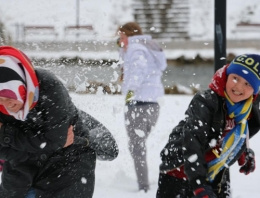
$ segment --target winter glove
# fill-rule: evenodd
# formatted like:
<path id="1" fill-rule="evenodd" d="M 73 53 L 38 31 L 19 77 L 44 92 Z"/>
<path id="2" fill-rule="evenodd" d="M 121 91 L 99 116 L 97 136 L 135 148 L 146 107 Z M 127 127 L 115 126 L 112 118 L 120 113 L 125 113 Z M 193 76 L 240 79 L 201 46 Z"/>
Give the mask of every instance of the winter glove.
<path id="1" fill-rule="evenodd" d="M 132 100 L 134 96 L 134 92 L 130 90 L 129 92 L 128 90 L 128 92 L 125 99 L 126 103 L 126 104 L 132 101 Z"/>
<path id="2" fill-rule="evenodd" d="M 241 167 L 239 171 L 244 174 L 247 175 L 251 172 L 253 172 L 255 169 L 255 158 L 254 151 L 252 149 L 248 148 L 247 148 L 245 152 L 244 151 L 238 160 L 238 163 Z"/>
<path id="3" fill-rule="evenodd" d="M 195 192 L 193 192 L 195 196 L 192 198 L 217 198 L 216 194 L 213 191 L 212 187 L 208 185 L 203 185 L 201 186 L 195 190 L 193 191 Z"/>
<path id="4" fill-rule="evenodd" d="M 117 46 L 120 47 L 121 47 L 120 39 L 119 37 L 116 41 Z"/>

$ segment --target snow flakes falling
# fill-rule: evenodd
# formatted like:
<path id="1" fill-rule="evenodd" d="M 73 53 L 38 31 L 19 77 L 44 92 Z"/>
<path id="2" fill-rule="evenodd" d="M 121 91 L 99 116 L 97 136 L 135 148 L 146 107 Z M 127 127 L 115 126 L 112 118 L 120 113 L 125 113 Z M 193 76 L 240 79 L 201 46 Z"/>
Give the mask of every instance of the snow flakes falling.
<path id="1" fill-rule="evenodd" d="M 135 113 L 133 111 L 131 114 L 132 119 L 135 119 Z"/>
<path id="2" fill-rule="evenodd" d="M 199 186 L 201 183 L 202 182 L 198 179 L 197 178 L 196 182 Z"/>
<path id="3" fill-rule="evenodd" d="M 191 155 L 188 159 L 188 161 L 192 163 L 196 162 L 198 158 L 197 154 L 195 154 Z"/>
<path id="4" fill-rule="evenodd" d="M 144 137 L 145 135 L 144 131 L 137 129 L 136 128 L 135 133 L 140 137 Z"/>
<path id="5" fill-rule="evenodd" d="M 84 177 L 82 177 L 81 180 L 82 184 L 86 184 L 87 183 L 87 179 Z"/>
<path id="6" fill-rule="evenodd" d="M 46 146 L 46 142 L 43 142 L 40 146 L 41 150 L 42 149 Z"/>
<path id="7" fill-rule="evenodd" d="M 164 153 L 166 157 L 169 153 L 168 149 L 164 149 Z"/>
<path id="8" fill-rule="evenodd" d="M 130 123 L 131 122 L 127 119 L 125 122 L 126 125 L 129 125 Z"/>
<path id="9" fill-rule="evenodd" d="M 247 120 L 245 119 L 243 119 L 242 122 L 244 124 L 246 124 Z"/>
<path id="10" fill-rule="evenodd" d="M 225 163 L 224 166 L 227 168 L 229 168 L 229 165 Z"/>
<path id="11" fill-rule="evenodd" d="M 151 31 L 155 31 L 155 27 L 151 27 L 150 29 Z"/>
<path id="12" fill-rule="evenodd" d="M 199 121 L 199 126 L 203 126 L 203 122 L 199 120 L 198 123 Z"/>
<path id="13" fill-rule="evenodd" d="M 249 72 L 245 70 L 243 70 L 241 71 L 245 74 L 248 74 Z"/>
<path id="14" fill-rule="evenodd" d="M 120 75 L 116 72 L 118 71 L 113 71 L 113 76 L 111 80 L 109 81 L 114 82 L 116 82 L 118 80 L 119 76 Z"/>
<path id="15" fill-rule="evenodd" d="M 209 144 L 210 147 L 212 148 L 216 146 L 217 142 L 217 140 L 215 139 L 211 139 L 210 143 Z"/>
<path id="16" fill-rule="evenodd" d="M 117 62 L 113 62 L 111 66 L 110 67 L 114 69 L 115 69 L 121 64 Z"/>

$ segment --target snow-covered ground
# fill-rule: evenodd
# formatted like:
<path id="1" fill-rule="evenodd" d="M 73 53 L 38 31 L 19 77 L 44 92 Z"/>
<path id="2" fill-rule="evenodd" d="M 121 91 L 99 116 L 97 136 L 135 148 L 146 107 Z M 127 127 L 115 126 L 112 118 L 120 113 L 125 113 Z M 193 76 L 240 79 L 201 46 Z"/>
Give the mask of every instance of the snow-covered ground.
<path id="1" fill-rule="evenodd" d="M 96 183 L 94 195 L 94 198 L 99 198 L 103 197 L 110 198 L 133 198 L 153 198 L 156 194 L 160 160 L 159 154 L 166 143 L 169 135 L 173 127 L 184 117 L 184 113 L 192 97 L 193 96 L 181 95 L 166 95 L 160 100 L 161 110 L 158 122 L 154 130 L 149 137 L 147 144 L 148 152 L 149 177 L 150 177 L 151 190 L 146 193 L 139 192 L 137 186 L 136 178 L 133 166 L 133 161 L 130 156 L 127 146 L 127 137 L 124 125 L 123 115 L 124 111 L 124 100 L 122 96 L 101 95 L 80 95 L 73 93 L 71 93 L 72 98 L 76 105 L 80 108 L 91 114 L 107 126 L 107 127 L 112 133 L 117 141 L 120 150 L 118 158 L 111 162 L 99 161 L 97 162 L 96 173 Z M 255 172 L 246 176 L 240 173 L 237 164 L 233 165 L 231 169 L 231 183 L 233 198 L 259 198 L 260 190 L 258 186 L 259 182 L 260 170 L 258 164 L 260 164 L 260 156 L 259 133 L 250 141 L 251 148 L 255 151 L 256 159 L 256 168 Z"/>
<path id="2" fill-rule="evenodd" d="M 92 95 L 71 93 L 72 100 L 73 100 L 77 107 L 89 113 L 103 123 L 111 132 L 114 136 L 119 146 L 119 155 L 114 161 L 97 161 L 96 172 L 96 184 L 93 198 L 153 198 L 156 196 L 160 159 L 160 152 L 166 143 L 169 135 L 173 127 L 184 117 L 184 113 L 192 97 L 187 95 L 165 95 L 160 101 L 161 108 L 158 122 L 154 130 L 150 135 L 147 142 L 147 148 L 148 152 L 147 157 L 149 169 L 150 187 L 151 189 L 146 193 L 138 191 L 137 183 L 132 159 L 127 147 L 127 142 L 128 138 L 125 131 L 123 115 L 124 111 L 124 100 L 123 96 L 117 95 L 106 95 L 100 94 Z M 235 163 L 231 168 L 231 182 L 232 198 L 259 198 L 260 192 L 259 184 L 260 170 L 259 166 L 260 162 L 260 154 L 259 133 L 254 138 L 250 140 L 250 147 L 255 151 L 256 159 L 256 171 L 246 176 L 240 173 L 239 172 L 239 167 Z"/>

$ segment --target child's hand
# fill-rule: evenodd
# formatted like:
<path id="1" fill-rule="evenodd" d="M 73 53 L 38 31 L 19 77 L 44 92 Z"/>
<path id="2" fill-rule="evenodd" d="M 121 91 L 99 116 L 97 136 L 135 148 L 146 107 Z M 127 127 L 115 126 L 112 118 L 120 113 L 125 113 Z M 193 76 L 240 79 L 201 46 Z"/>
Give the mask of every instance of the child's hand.
<path id="1" fill-rule="evenodd" d="M 244 151 L 238 160 L 238 163 L 241 167 L 239 171 L 244 174 L 247 175 L 251 172 L 253 172 L 255 169 L 255 157 L 254 153 L 252 149 L 248 148 L 245 152 Z"/>
<path id="2" fill-rule="evenodd" d="M 71 143 L 72 145 L 74 141 L 74 137 L 73 126 L 71 125 L 68 130 L 67 138 L 66 142 L 64 146 L 64 148 L 71 145 Z"/>

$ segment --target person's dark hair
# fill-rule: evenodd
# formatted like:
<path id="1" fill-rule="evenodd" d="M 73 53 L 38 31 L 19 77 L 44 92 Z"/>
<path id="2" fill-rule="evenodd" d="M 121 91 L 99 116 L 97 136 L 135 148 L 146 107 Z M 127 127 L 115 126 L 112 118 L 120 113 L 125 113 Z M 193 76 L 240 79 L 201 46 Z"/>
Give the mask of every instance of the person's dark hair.
<path id="1" fill-rule="evenodd" d="M 142 31 L 141 27 L 135 22 L 129 22 L 123 25 L 118 28 L 118 33 L 123 33 L 127 36 L 141 35 L 143 34 Z"/>

